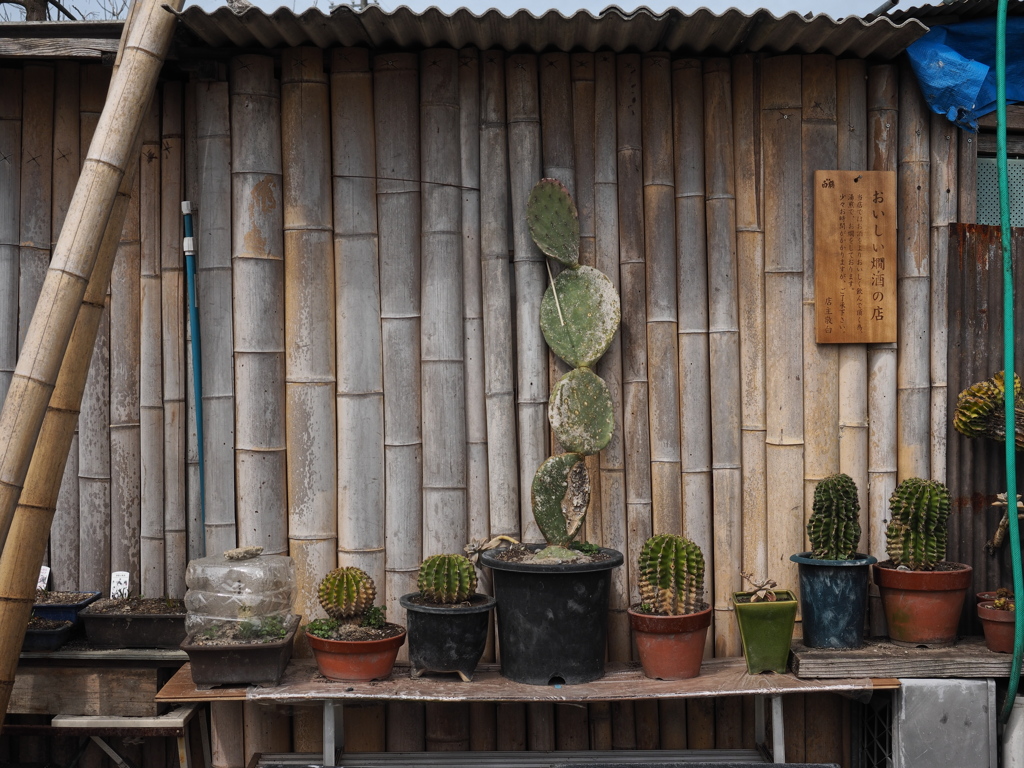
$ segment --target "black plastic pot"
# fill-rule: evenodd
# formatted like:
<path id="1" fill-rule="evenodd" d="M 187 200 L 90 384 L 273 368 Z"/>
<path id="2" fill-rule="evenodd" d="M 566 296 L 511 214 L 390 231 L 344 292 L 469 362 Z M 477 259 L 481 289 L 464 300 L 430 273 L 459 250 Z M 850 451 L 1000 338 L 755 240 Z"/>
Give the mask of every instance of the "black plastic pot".
<path id="1" fill-rule="evenodd" d="M 607 559 L 589 563 L 542 564 L 504 561 L 498 557 L 504 550 L 485 551 L 481 555 L 481 562 L 492 569 L 494 591 L 497 602 L 497 624 L 502 675 L 517 682 L 536 685 L 585 683 L 603 677 L 607 630 L 607 621 L 611 571 L 623 563 L 623 554 L 613 549 L 600 549 Z M 530 545 L 536 551 L 542 545 Z"/>
<path id="2" fill-rule="evenodd" d="M 469 682 L 486 645 L 489 614 L 495 603 L 495 598 L 485 595 L 473 594 L 469 605 L 455 606 L 436 605 L 417 602 L 420 592 L 403 595 L 399 602 L 407 611 L 406 623 L 412 677 L 418 677 L 425 672 L 457 672 L 463 681 Z"/>
<path id="3" fill-rule="evenodd" d="M 193 636 L 188 636 L 179 646 L 188 654 L 193 681 L 198 688 L 203 689 L 225 684 L 244 685 L 256 684 L 273 685 L 278 684 L 292 656 L 293 642 L 300 618 L 293 615 L 289 620 L 289 630 L 284 639 L 266 643 L 207 645 L 198 645 L 193 642 Z"/>
<path id="4" fill-rule="evenodd" d="M 54 629 L 38 629 L 30 628 L 26 630 L 22 646 L 22 652 L 49 652 L 57 650 L 68 640 L 75 625 L 72 620 L 64 620 L 64 625 Z"/>
<path id="5" fill-rule="evenodd" d="M 92 614 L 88 608 L 79 614 L 84 623 L 87 639 L 93 645 L 110 648 L 168 648 L 177 649 L 186 636 L 185 614 Z"/>
<path id="6" fill-rule="evenodd" d="M 807 647 L 820 648 L 853 649 L 863 646 L 867 604 L 869 566 L 877 561 L 874 557 L 857 553 L 854 560 L 820 560 L 812 558 L 810 551 L 792 555 L 790 559 L 798 564 L 802 612 L 803 642 Z"/>
<path id="7" fill-rule="evenodd" d="M 94 591 L 92 592 L 81 592 L 82 599 L 73 603 L 37 603 L 33 605 L 33 615 L 49 620 L 58 621 L 69 621 L 78 624 L 78 613 L 89 604 L 100 598 L 102 592 Z"/>

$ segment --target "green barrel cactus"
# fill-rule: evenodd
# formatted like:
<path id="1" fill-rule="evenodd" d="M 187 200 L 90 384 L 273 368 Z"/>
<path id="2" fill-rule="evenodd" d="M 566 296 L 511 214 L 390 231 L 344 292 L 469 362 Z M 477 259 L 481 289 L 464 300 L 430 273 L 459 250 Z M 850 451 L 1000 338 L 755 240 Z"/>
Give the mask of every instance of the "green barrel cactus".
<path id="1" fill-rule="evenodd" d="M 953 417 L 953 425 L 956 430 L 967 437 L 988 437 L 1001 442 L 1005 442 L 1006 436 L 1005 413 L 1005 391 L 1004 370 L 994 374 L 992 379 L 973 384 L 959 394 Z M 1015 440 L 1016 450 L 1024 449 L 1024 401 L 1020 376 L 1014 375 L 1014 404 L 1017 426 Z"/>
<path id="2" fill-rule="evenodd" d="M 546 342 L 555 354 L 573 367 L 592 366 L 607 351 L 620 324 L 621 310 L 619 297 L 610 279 L 598 270 L 586 265 L 560 272 L 545 292 L 541 305 L 540 324 Z"/>
<path id="3" fill-rule="evenodd" d="M 581 454 L 567 453 L 549 457 L 536 472 L 532 484 L 531 495 L 532 507 L 535 519 L 548 544 L 566 547 L 573 541 L 584 521 L 590 498 L 590 479 Z"/>
<path id="4" fill-rule="evenodd" d="M 355 567 L 342 567 L 332 571 L 323 578 L 318 587 L 318 598 L 321 605 L 331 618 L 347 623 L 357 623 L 365 613 L 373 606 L 376 595 L 375 585 L 371 577 L 364 571 Z"/>
<path id="5" fill-rule="evenodd" d="M 553 432 L 561 445 L 567 452 L 585 455 L 595 454 L 607 446 L 611 439 L 614 427 L 613 406 L 610 393 L 605 382 L 588 368 L 577 368 L 564 375 L 555 386 L 550 397 L 548 415 Z"/>
<path id="6" fill-rule="evenodd" d="M 705 561 L 699 546 L 682 536 L 673 534 L 660 534 L 647 539 L 642 548 L 638 559 L 641 605 L 649 612 L 662 615 L 681 615 L 705 610 L 704 586 Z"/>
<path id="7" fill-rule="evenodd" d="M 532 190 L 527 203 L 527 222 L 532 237 L 540 250 L 566 267 L 573 268 L 578 267 L 580 230 L 577 209 L 565 186 L 556 179 L 542 179 Z"/>
<path id="8" fill-rule="evenodd" d="M 856 483 L 848 475 L 840 473 L 825 478 L 818 483 L 815 489 L 811 516 L 807 524 L 807 533 L 812 546 L 812 558 L 826 560 L 843 560 L 854 559 L 861 536 L 861 527 L 859 521 L 860 505 Z"/>
<path id="9" fill-rule="evenodd" d="M 950 512 L 950 495 L 946 486 L 939 482 L 915 478 L 911 478 L 901 482 L 890 497 L 891 520 L 886 530 L 887 554 L 895 566 L 905 566 L 912 570 L 931 570 L 945 558 L 947 539 L 946 523 Z"/>
<path id="10" fill-rule="evenodd" d="M 417 586 L 423 598 L 436 604 L 457 604 L 469 600 L 476 591 L 477 577 L 474 566 L 467 557 L 459 554 L 440 554 L 426 558 L 420 566 L 417 582 Z"/>

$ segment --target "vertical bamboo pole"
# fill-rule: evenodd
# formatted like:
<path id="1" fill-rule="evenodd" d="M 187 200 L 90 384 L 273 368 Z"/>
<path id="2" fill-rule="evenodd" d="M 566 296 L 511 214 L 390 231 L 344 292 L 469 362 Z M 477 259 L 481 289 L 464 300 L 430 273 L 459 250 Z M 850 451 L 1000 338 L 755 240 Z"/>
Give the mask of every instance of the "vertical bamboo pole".
<path id="1" fill-rule="evenodd" d="M 499 51 L 489 51 L 483 54 L 481 62 L 480 129 L 480 239 L 486 411 L 490 530 L 491 535 L 503 534 L 518 537 L 520 529 L 518 472 L 513 362 L 513 323 L 512 292 L 509 261 L 510 245 L 508 227 L 508 169 L 504 54 Z"/>
<path id="2" fill-rule="evenodd" d="M 869 518 L 868 479 L 867 346 L 858 344 L 842 344 L 839 349 L 839 469 L 853 479 L 857 485 L 861 509 L 862 539 L 857 551 L 863 551 L 868 545 Z M 844 59 L 837 62 L 837 168 L 843 170 L 863 169 L 867 167 L 867 118 L 866 89 L 867 73 L 865 61 L 856 59 Z"/>
<path id="3" fill-rule="evenodd" d="M 458 53 L 450 49 L 429 49 L 420 53 L 420 151 L 422 188 L 421 379 L 423 456 L 423 556 L 460 551 L 467 539 L 467 465 L 462 233 L 460 179 L 461 172 Z"/>
<path id="4" fill-rule="evenodd" d="M 160 104 L 155 98 L 141 128 L 142 148 L 140 163 L 140 321 L 140 508 L 140 549 L 141 587 L 144 594 L 164 594 L 166 590 L 164 532 L 164 439 L 162 320 L 162 295 L 160 265 L 160 195 L 161 183 Z"/>
<path id="5" fill-rule="evenodd" d="M 381 343 L 381 290 L 379 273 L 373 87 L 367 50 L 343 48 L 331 53 L 332 147 L 333 152 L 336 301 L 338 475 L 337 562 L 365 569 L 382 589 L 385 584 L 385 520 L 383 359 Z"/>
<path id="6" fill-rule="evenodd" d="M 930 431 L 931 435 L 930 454 L 931 479 L 946 482 L 946 448 L 948 423 L 947 390 L 948 298 L 947 284 L 949 249 L 949 224 L 957 220 L 957 191 L 958 129 L 943 116 L 930 113 L 930 179 L 931 201 L 929 215 L 931 222 L 931 237 L 930 346 L 931 416 Z"/>
<path id="7" fill-rule="evenodd" d="M 548 434 L 546 412 L 548 393 L 547 349 L 537 320 L 547 280 L 544 258 L 533 242 L 527 228 L 525 208 L 529 193 L 541 174 L 541 136 L 536 55 L 516 54 L 506 58 L 506 88 L 514 267 L 516 306 L 516 353 L 518 380 L 518 406 L 520 494 L 520 529 L 524 541 L 541 541 L 540 531 L 533 517 L 529 491 L 534 473 L 547 456 Z"/>
<path id="8" fill-rule="evenodd" d="M 764 233 L 760 95 L 760 59 L 750 55 L 734 56 L 732 71 L 736 193 L 737 263 L 738 284 L 744 286 L 739 295 L 739 305 L 742 435 L 742 571 L 758 574 L 767 574 L 767 507 L 765 357 Z"/>
<path id="9" fill-rule="evenodd" d="M 231 235 L 231 145 L 228 83 L 223 81 L 196 83 L 196 131 L 197 151 L 200 158 L 198 189 L 201 207 L 197 217 L 197 288 L 199 300 L 200 327 L 203 331 L 202 352 L 205 479 L 206 493 L 206 550 L 209 555 L 219 553 L 236 546 L 234 447 L 234 400 Z"/>
<path id="10" fill-rule="evenodd" d="M 22 131 L 22 72 L 21 68 L 0 68 L 0 154 L 9 160 L 0 164 L 0 405 L 4 401 L 16 365 L 18 353 L 18 291 L 20 268 L 21 137 Z"/>
<path id="11" fill-rule="evenodd" d="M 651 470 L 652 530 L 658 533 L 682 533 L 681 458 L 676 235 L 671 59 L 667 53 L 656 52 L 643 55 L 641 109 L 644 236 L 646 271 L 646 338 L 649 359 L 649 418 Z"/>
<path id="12" fill-rule="evenodd" d="M 109 434 L 109 313 L 104 313 L 100 319 L 88 379 L 83 393 L 78 426 L 78 484 L 79 582 L 94 589 L 106 589 L 109 580 L 111 548 Z M 80 92 L 80 138 L 83 155 L 90 145 L 103 107 L 108 78 L 100 67 L 85 70 Z"/>
<path id="13" fill-rule="evenodd" d="M 412 53 L 378 55 L 374 57 L 373 108 L 376 159 L 381 301 L 380 305 L 383 355 L 385 488 L 386 594 L 388 614 L 401 617 L 400 596 L 415 590 L 416 573 L 422 555 L 423 451 L 421 408 L 421 218 L 418 56 Z M 388 708 L 388 723 L 392 722 L 394 708 Z M 422 712 L 421 705 L 412 705 L 415 711 Z"/>
<path id="14" fill-rule="evenodd" d="M 837 109 L 836 61 L 834 57 L 822 54 L 801 57 L 801 102 L 804 106 L 801 116 L 801 152 L 803 163 L 803 217 L 803 322 L 804 462 L 804 521 L 808 519 L 812 510 L 815 487 L 820 480 L 839 471 L 839 350 L 837 345 L 817 344 L 815 325 L 815 278 L 813 213 L 814 191 L 813 179 L 816 169 L 837 168 Z M 809 548 L 803 534 L 797 552 Z"/>
<path id="15" fill-rule="evenodd" d="M 360 705 L 347 707 L 345 714 L 346 737 L 352 733 L 352 737 L 346 738 L 345 751 L 374 752 L 384 752 L 386 745 L 385 720 L 386 705 L 382 703 L 367 703 Z"/>
<path id="16" fill-rule="evenodd" d="M 802 334 L 794 333 L 794 326 L 801 323 L 803 278 L 802 237 L 803 224 L 801 154 L 801 59 L 797 56 L 781 56 L 762 61 L 762 148 L 764 155 L 764 176 L 775 192 L 765 197 L 765 229 L 767 496 L 771 501 L 768 522 L 768 574 L 781 584 L 797 584 L 796 566 L 789 561 L 790 554 L 801 550 L 804 541 L 803 482 L 804 452 L 804 395 L 802 349 Z"/>
<path id="17" fill-rule="evenodd" d="M 386 724 L 385 728 L 386 752 L 408 752 L 425 751 L 425 705 L 421 702 L 399 701 L 389 701 L 386 707 Z"/>
<path id="18" fill-rule="evenodd" d="M 169 596 L 182 597 L 185 591 L 184 576 L 187 559 L 186 435 L 187 417 L 185 398 L 186 383 L 185 334 L 186 312 L 181 202 L 184 198 L 182 120 L 182 89 L 180 83 L 168 82 L 163 85 L 161 131 L 160 259 L 163 378 L 164 496 L 165 590 Z"/>
<path id="19" fill-rule="evenodd" d="M 284 716 L 279 705 L 262 703 L 246 702 L 244 707 L 243 724 L 245 766 L 251 765 L 255 754 L 267 752 L 287 752 L 290 748 L 290 718 Z"/>
<path id="20" fill-rule="evenodd" d="M 929 113 L 909 64 L 902 66 L 899 88 L 898 167 L 898 219 L 900 223 L 898 244 L 897 281 L 899 295 L 897 373 L 897 466 L 899 479 L 913 477 L 930 478 L 931 439 L 930 314 L 928 310 L 931 287 L 930 230 L 930 188 Z"/>
<path id="21" fill-rule="evenodd" d="M 714 539 L 714 605 L 717 616 L 729 611 L 731 593 L 738 588 L 742 552 L 735 544 L 742 539 L 742 468 L 741 412 L 735 407 L 740 401 L 740 363 L 739 304 L 737 280 L 736 207 L 730 65 L 727 59 L 705 61 L 703 82 L 705 111 L 705 177 L 709 311 L 708 315 L 713 501 Z M 728 616 L 725 621 L 715 621 L 715 655 L 736 655 L 740 651 L 735 622 Z"/>
<path id="22" fill-rule="evenodd" d="M 233 320 L 235 353 L 237 518 L 239 545 L 263 545 L 265 553 L 278 554 L 287 551 L 284 351 L 283 238 L 279 84 L 274 78 L 274 60 L 268 56 L 244 55 L 231 60 L 232 219 L 233 241 Z"/>
<path id="23" fill-rule="evenodd" d="M 868 554 L 884 559 L 886 550 L 885 521 L 889 515 L 888 500 L 897 483 L 897 344 L 870 345 L 868 352 L 868 404 L 869 426 L 868 449 L 869 503 Z M 868 170 L 896 170 L 898 137 L 898 92 L 899 70 L 895 65 L 877 65 L 869 68 L 867 105 L 868 117 Z"/>
<path id="24" fill-rule="evenodd" d="M 337 432 L 335 360 L 335 308 L 336 304 L 332 182 L 330 103 L 322 48 L 302 47 L 282 52 L 281 99 L 284 232 L 286 426 L 289 553 L 296 564 L 296 613 L 307 617 L 319 606 L 315 591 L 321 578 L 335 567 L 337 540 Z"/>
<path id="25" fill-rule="evenodd" d="M 594 78 L 595 99 L 594 118 L 594 211 L 595 267 L 608 276 L 616 290 L 620 290 L 619 257 L 617 98 L 617 67 L 615 55 L 605 52 L 596 55 Z M 612 398 L 614 425 L 611 441 L 599 454 L 601 493 L 601 539 L 603 546 L 628 553 L 628 536 L 625 477 L 625 448 L 623 428 L 622 337 L 620 333 L 615 335 L 608 350 L 598 363 L 596 372 L 606 381 Z M 611 574 L 608 652 L 610 660 L 628 661 L 631 654 L 631 637 L 627 611 L 630 600 L 630 567 L 613 569 Z"/>

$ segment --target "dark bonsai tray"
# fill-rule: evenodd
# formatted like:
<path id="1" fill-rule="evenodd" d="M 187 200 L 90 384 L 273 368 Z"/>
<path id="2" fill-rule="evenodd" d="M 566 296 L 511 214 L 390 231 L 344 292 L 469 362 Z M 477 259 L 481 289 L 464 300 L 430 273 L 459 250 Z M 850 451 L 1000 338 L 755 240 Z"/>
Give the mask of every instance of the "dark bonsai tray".
<path id="1" fill-rule="evenodd" d="M 178 648 L 185 636 L 185 614 L 94 614 L 86 610 L 79 614 L 84 624 L 88 641 L 95 646 L 110 648 Z"/>
<path id="2" fill-rule="evenodd" d="M 22 646 L 22 652 L 45 652 L 54 651 L 61 647 L 68 639 L 75 625 L 72 620 L 66 618 L 64 626 L 54 629 L 27 629 Z"/>
<path id="3" fill-rule="evenodd" d="M 293 642 L 298 626 L 298 616 L 292 616 L 290 629 L 284 639 L 275 642 L 246 644 L 234 643 L 196 645 L 191 642 L 193 638 L 189 636 L 179 645 L 189 656 L 193 681 L 198 688 L 208 688 L 219 685 L 278 684 L 292 655 Z"/>
<path id="4" fill-rule="evenodd" d="M 76 603 L 51 603 L 47 604 L 39 603 L 33 605 L 33 614 L 44 619 L 56 621 L 70 621 L 77 624 L 79 612 L 88 605 L 100 597 L 101 591 L 81 592 L 88 596 Z"/>

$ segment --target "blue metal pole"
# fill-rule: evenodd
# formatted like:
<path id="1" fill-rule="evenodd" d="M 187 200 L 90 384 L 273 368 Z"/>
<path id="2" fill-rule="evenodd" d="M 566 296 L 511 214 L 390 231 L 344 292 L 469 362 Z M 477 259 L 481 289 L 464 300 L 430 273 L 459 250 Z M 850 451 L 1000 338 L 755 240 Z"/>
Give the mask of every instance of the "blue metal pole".
<path id="1" fill-rule="evenodd" d="M 201 343 L 196 286 L 196 252 L 193 232 L 192 203 L 188 201 L 182 201 L 182 211 L 184 218 L 184 241 L 183 248 L 186 260 L 186 277 L 189 308 L 189 320 L 191 328 L 191 344 L 193 368 L 193 391 L 196 419 L 200 493 L 200 522 L 202 534 L 198 537 L 200 555 L 205 557 L 205 476 L 202 389 Z"/>

